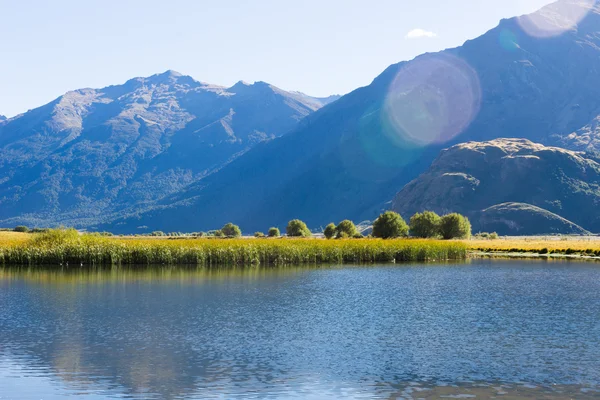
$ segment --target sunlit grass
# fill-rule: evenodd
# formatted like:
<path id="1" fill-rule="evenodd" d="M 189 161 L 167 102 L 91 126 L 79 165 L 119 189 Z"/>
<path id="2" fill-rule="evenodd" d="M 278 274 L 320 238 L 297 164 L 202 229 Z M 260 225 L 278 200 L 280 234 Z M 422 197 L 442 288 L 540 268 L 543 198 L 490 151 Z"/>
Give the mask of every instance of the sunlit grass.
<path id="1" fill-rule="evenodd" d="M 195 265 L 207 267 L 225 265 L 271 265 L 357 263 L 426 261 L 461 260 L 467 257 L 467 246 L 463 243 L 451 241 L 400 239 L 394 240 L 366 239 L 330 240 L 314 239 L 193 239 L 161 240 L 141 238 L 131 238 L 127 239 L 82 235 L 73 230 L 56 230 L 45 233 L 30 235 L 30 239 L 24 241 L 14 240 L 0 245 L 0 263 L 7 265 L 59 265 L 81 266 L 144 265 Z"/>
<path id="2" fill-rule="evenodd" d="M 600 256 L 600 238 L 594 237 L 556 237 L 551 236 L 545 237 L 502 238 L 497 240 L 469 240 L 464 242 L 468 247 L 470 251 L 491 252 L 520 253 L 555 254 L 576 254 L 596 256 Z"/>

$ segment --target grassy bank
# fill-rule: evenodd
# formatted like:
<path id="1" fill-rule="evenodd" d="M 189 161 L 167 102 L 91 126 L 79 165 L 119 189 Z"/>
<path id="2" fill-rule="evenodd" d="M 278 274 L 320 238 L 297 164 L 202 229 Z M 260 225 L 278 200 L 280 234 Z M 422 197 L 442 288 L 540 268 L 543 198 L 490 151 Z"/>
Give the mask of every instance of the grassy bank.
<path id="1" fill-rule="evenodd" d="M 596 237 L 566 237 L 549 236 L 545 237 L 515 237 L 501 238 L 497 240 L 470 240 L 465 242 L 468 246 L 470 252 L 480 254 L 492 255 L 497 254 L 501 255 L 514 254 L 549 256 L 577 256 L 596 257 L 600 256 L 600 238 Z"/>
<path id="2" fill-rule="evenodd" d="M 149 265 L 153 264 L 210 266 L 231 265 L 275 265 L 337 263 L 361 263 L 460 260 L 467 258 L 467 247 L 464 243 L 447 241 L 402 239 L 392 240 L 368 239 L 356 239 L 334 240 L 277 238 L 273 239 L 193 239 L 163 240 L 136 238 L 113 238 L 79 234 L 75 231 L 57 231 L 30 235 L 29 239 L 0 239 L 0 264 L 9 265 L 117 266 L 122 265 Z"/>

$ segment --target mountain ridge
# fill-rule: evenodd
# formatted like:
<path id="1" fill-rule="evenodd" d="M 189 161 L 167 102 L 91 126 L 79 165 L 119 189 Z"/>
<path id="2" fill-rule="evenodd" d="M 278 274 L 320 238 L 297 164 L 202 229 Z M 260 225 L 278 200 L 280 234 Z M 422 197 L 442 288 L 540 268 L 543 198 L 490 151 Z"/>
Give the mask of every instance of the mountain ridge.
<path id="1" fill-rule="evenodd" d="M 392 208 L 406 218 L 424 210 L 431 210 L 441 214 L 456 212 L 465 214 L 471 218 L 475 231 L 497 231 L 501 234 L 531 234 L 566 233 L 600 232 L 600 220 L 595 212 L 600 202 L 600 163 L 585 153 L 547 146 L 524 139 L 512 138 L 503 138 L 484 142 L 467 142 L 456 145 L 442 151 L 427 171 L 405 186 L 394 198 Z M 539 217 L 546 212 L 546 223 L 541 223 Z M 524 206 L 505 206 L 508 204 L 519 204 Z"/>
<path id="2" fill-rule="evenodd" d="M 257 144 L 285 134 L 297 125 L 299 121 L 324 105 L 318 99 L 284 91 L 263 81 L 233 89 L 197 81 L 188 76 L 171 70 L 150 76 L 133 78 L 120 85 L 114 85 L 99 89 L 85 88 L 68 92 L 47 104 L 0 123 L 0 220 L 41 225 L 61 223 L 84 226 L 97 222 L 120 210 L 131 209 L 159 199 L 219 169 Z"/>
<path id="3" fill-rule="evenodd" d="M 137 226 L 168 230 L 188 230 L 207 229 L 232 221 L 251 231 L 274 225 L 282 227 L 291 218 L 301 218 L 314 228 L 347 218 L 357 221 L 371 220 L 381 211 L 389 207 L 389 202 L 402 187 L 427 169 L 442 149 L 461 142 L 490 140 L 510 135 L 552 145 L 561 137 L 579 129 L 600 114 L 600 102 L 596 95 L 600 79 L 593 71 L 600 68 L 600 11 L 596 4 L 574 28 L 565 29 L 562 34 L 541 38 L 528 33 L 522 17 L 503 19 L 496 27 L 456 48 L 422 55 L 410 61 L 391 65 L 367 86 L 355 90 L 310 116 L 296 129 L 284 137 L 257 147 L 200 184 L 192 185 L 158 203 L 155 210 L 119 220 L 107 227 L 135 233 Z M 528 19 L 539 23 L 538 15 L 545 16 L 576 2 L 564 1 L 550 5 Z M 548 20 L 542 28 L 552 27 L 552 20 Z M 277 167 L 267 168 L 261 162 L 268 162 Z M 237 196 L 244 196 L 243 207 Z"/>

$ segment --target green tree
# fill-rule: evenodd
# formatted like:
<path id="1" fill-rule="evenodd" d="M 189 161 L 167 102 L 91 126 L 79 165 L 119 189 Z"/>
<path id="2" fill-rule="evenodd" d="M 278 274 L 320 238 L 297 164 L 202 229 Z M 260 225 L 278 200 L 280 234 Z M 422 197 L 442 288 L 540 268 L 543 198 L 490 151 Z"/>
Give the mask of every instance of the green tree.
<path id="1" fill-rule="evenodd" d="M 324 230 L 324 236 L 328 239 L 330 239 L 335 236 L 336 232 L 336 227 L 334 223 L 329 223 Z"/>
<path id="2" fill-rule="evenodd" d="M 338 224 L 336 228 L 337 236 L 339 238 L 341 238 L 343 233 L 348 237 L 353 237 L 358 234 L 358 231 L 355 225 L 352 221 L 348 220 L 344 220 Z"/>
<path id="3" fill-rule="evenodd" d="M 214 237 L 223 237 L 225 236 L 223 232 L 221 231 L 223 230 L 215 230 L 213 234 Z"/>
<path id="4" fill-rule="evenodd" d="M 268 231 L 268 236 L 271 237 L 277 237 L 281 236 L 280 231 L 279 229 L 275 227 L 271 227 Z"/>
<path id="5" fill-rule="evenodd" d="M 31 230 L 26 226 L 16 226 L 14 229 L 15 232 L 20 232 L 27 233 Z"/>
<path id="6" fill-rule="evenodd" d="M 221 228 L 221 232 L 222 232 L 224 236 L 232 238 L 240 237 L 241 236 L 241 232 L 240 227 L 232 223 L 227 223 Z"/>
<path id="7" fill-rule="evenodd" d="M 418 213 L 412 216 L 409 223 L 411 237 L 412 236 L 422 238 L 433 238 L 439 236 L 441 217 L 435 213 L 430 211 L 425 211 L 422 213 Z"/>
<path id="8" fill-rule="evenodd" d="M 308 237 L 313 236 L 311 232 L 303 221 L 297 219 L 289 221 L 289 222 L 286 228 L 286 234 L 291 237 Z"/>
<path id="9" fill-rule="evenodd" d="M 470 238 L 471 234 L 471 225 L 468 219 L 464 216 L 460 214 L 456 213 L 452 213 L 444 216 L 441 218 L 440 229 L 441 236 L 445 239 L 466 239 Z"/>
<path id="10" fill-rule="evenodd" d="M 387 211 L 378 217 L 373 224 L 373 231 L 372 233 L 373 237 L 388 239 L 389 238 L 405 237 L 408 236 L 409 227 L 403 219 L 398 213 L 391 211 Z"/>
<path id="11" fill-rule="evenodd" d="M 254 235 L 254 237 L 259 238 L 264 238 L 265 236 L 266 235 L 262 232 L 255 232 Z"/>

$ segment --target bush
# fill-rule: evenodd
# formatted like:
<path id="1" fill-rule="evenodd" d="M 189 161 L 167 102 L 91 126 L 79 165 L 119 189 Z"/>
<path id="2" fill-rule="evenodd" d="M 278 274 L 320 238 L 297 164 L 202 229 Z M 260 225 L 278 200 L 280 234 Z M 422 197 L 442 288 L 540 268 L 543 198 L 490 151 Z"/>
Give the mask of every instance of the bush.
<path id="1" fill-rule="evenodd" d="M 150 236 L 165 236 L 165 233 L 161 231 L 155 231 L 151 233 Z"/>
<path id="2" fill-rule="evenodd" d="M 259 238 L 264 238 L 265 236 L 266 235 L 262 232 L 255 232 L 254 235 L 254 237 Z"/>
<path id="3" fill-rule="evenodd" d="M 275 227 L 271 227 L 268 231 L 268 236 L 271 237 L 279 237 L 281 236 L 280 231 L 279 229 Z"/>
<path id="4" fill-rule="evenodd" d="M 494 232 L 490 234 L 489 237 L 490 240 L 495 240 L 499 239 L 499 235 L 495 232 Z"/>
<path id="5" fill-rule="evenodd" d="M 353 238 L 356 239 L 360 239 L 364 238 L 364 235 L 359 232 L 357 232 L 354 236 L 353 234 Z"/>
<path id="6" fill-rule="evenodd" d="M 232 223 L 226 223 L 221 230 L 224 236 L 232 238 L 239 237 L 241 236 L 241 231 L 239 227 L 240 226 L 235 225 Z"/>
<path id="7" fill-rule="evenodd" d="M 404 237 L 408 236 L 409 227 L 403 219 L 398 213 L 391 211 L 387 211 L 378 217 L 373 224 L 373 231 L 372 233 L 373 237 L 386 239 L 391 238 Z"/>
<path id="8" fill-rule="evenodd" d="M 346 239 L 350 237 L 346 232 L 338 232 L 336 235 L 336 239 Z"/>
<path id="9" fill-rule="evenodd" d="M 422 238 L 433 238 L 439 236 L 440 224 L 441 220 L 440 216 L 433 212 L 429 211 L 425 211 L 422 213 L 418 213 L 414 215 L 411 218 L 409 223 L 411 236 Z"/>
<path id="10" fill-rule="evenodd" d="M 338 239 L 342 233 L 345 233 L 347 237 L 354 237 L 354 235 L 358 234 L 358 231 L 355 225 L 352 221 L 348 220 L 344 220 L 338 224 L 336 228 L 337 235 Z"/>
<path id="11" fill-rule="evenodd" d="M 336 233 L 336 227 L 334 223 L 331 223 L 327 225 L 323 232 L 325 237 L 328 239 L 330 239 L 334 237 Z"/>
<path id="12" fill-rule="evenodd" d="M 300 220 L 297 219 L 289 221 L 289 222 L 286 228 L 286 232 L 288 236 L 293 237 L 308 237 L 312 236 L 312 234 L 305 223 Z"/>
<path id="13" fill-rule="evenodd" d="M 471 225 L 468 219 L 464 216 L 460 214 L 456 213 L 452 213 L 444 216 L 441 218 L 440 229 L 441 236 L 445 239 L 466 239 L 470 238 L 471 234 Z"/>
<path id="14" fill-rule="evenodd" d="M 34 246 L 40 246 L 57 247 L 66 244 L 80 242 L 81 236 L 78 231 L 72 228 L 59 228 L 57 229 L 52 229 L 42 233 L 35 234 L 33 239 L 30 243 Z"/>
<path id="15" fill-rule="evenodd" d="M 15 232 L 20 232 L 27 233 L 31 230 L 26 226 L 16 226 L 14 229 Z"/>
<path id="16" fill-rule="evenodd" d="M 211 236 L 218 237 L 223 237 L 225 236 L 223 232 L 221 231 L 223 230 L 215 230 L 214 232 L 213 230 L 213 235 Z"/>

